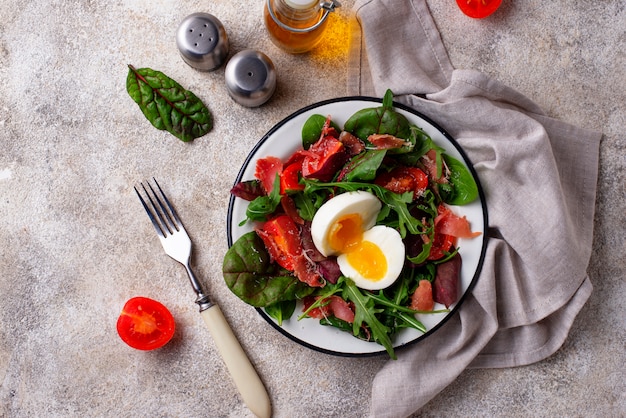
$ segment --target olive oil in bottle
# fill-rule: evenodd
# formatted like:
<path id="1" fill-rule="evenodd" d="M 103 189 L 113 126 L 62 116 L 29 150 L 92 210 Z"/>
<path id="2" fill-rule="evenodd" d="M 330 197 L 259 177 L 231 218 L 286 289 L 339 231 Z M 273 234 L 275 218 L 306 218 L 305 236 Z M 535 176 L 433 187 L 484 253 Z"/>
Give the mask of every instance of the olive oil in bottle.
<path id="1" fill-rule="evenodd" d="M 326 27 L 328 14 L 341 4 L 336 1 L 325 2 L 318 0 L 267 0 L 264 9 L 264 21 L 272 42 L 280 48 L 290 53 L 301 53 L 309 51 L 318 44 Z"/>

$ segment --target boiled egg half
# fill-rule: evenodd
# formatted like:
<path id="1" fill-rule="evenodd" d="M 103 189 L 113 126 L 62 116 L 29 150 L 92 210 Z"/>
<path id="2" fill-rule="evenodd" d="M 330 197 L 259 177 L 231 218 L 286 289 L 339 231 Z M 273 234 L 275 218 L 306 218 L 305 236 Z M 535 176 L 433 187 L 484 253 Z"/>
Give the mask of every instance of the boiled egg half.
<path id="1" fill-rule="evenodd" d="M 343 275 L 353 280 L 357 287 L 368 290 L 376 290 L 383 289 L 393 284 L 399 276 L 404 265 L 405 249 L 401 236 L 395 229 L 382 225 L 374 225 L 382 206 L 377 196 L 365 191 L 356 191 L 340 194 L 330 199 L 319 208 L 312 221 L 311 230 L 313 242 L 318 250 L 325 256 L 336 256 L 339 267 Z"/>

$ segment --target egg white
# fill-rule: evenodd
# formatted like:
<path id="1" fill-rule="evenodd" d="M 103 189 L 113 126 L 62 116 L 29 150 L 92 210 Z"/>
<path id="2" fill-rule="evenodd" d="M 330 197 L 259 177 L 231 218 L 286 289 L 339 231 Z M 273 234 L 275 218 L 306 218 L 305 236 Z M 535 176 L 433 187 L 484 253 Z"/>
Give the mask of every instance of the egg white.
<path id="1" fill-rule="evenodd" d="M 382 225 L 378 225 L 364 232 L 363 241 L 368 241 L 376 245 L 382 252 L 386 258 L 387 266 L 386 271 L 381 279 L 375 280 L 369 279 L 363 276 L 357 269 L 358 266 L 354 266 L 350 264 L 348 254 L 340 254 L 337 258 L 338 265 L 343 275 L 353 280 L 357 287 L 367 290 L 377 290 L 384 289 L 392 285 L 398 278 L 403 268 L 405 259 L 405 246 L 399 233 L 395 229 Z"/>
<path id="2" fill-rule="evenodd" d="M 374 195 L 365 191 L 356 191 L 352 192 L 348 192 L 335 196 L 323 204 L 316 213 L 312 221 L 311 228 L 311 233 L 314 245 L 324 256 L 337 255 L 337 250 L 333 249 L 329 243 L 327 237 L 329 231 L 338 220 L 347 215 L 354 214 L 359 214 L 362 220 L 362 228 L 365 231 L 371 228 L 375 225 L 376 219 L 382 207 L 380 200 Z"/>

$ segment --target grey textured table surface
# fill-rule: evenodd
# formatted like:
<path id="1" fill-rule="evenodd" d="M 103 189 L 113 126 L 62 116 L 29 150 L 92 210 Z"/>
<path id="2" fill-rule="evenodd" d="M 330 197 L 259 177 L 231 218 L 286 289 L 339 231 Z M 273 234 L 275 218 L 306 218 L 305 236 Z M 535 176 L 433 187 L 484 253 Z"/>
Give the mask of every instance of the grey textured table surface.
<path id="1" fill-rule="evenodd" d="M 2 0 L 0 20 L 0 417 L 123 416 L 250 417 L 236 392 L 195 307 L 184 270 L 165 256 L 133 191 L 134 183 L 154 175 L 166 186 L 196 244 L 195 264 L 197 272 L 221 306 L 268 387 L 276 417 L 357 417 L 367 415 L 372 379 L 387 358 L 350 359 L 314 352 L 283 337 L 228 291 L 220 276 L 222 258 L 227 248 L 225 222 L 230 187 L 250 148 L 277 122 L 301 106 L 346 94 L 348 20 L 354 1 L 346 0 L 333 21 L 326 45 L 307 55 L 294 56 L 281 52 L 269 42 L 261 22 L 262 2 L 194 1 L 35 2 L 24 0 Z M 560 351 L 538 364 L 512 369 L 467 371 L 415 416 L 626 416 L 625 362 L 626 192 L 625 181 L 626 127 L 626 3 L 622 1 L 508 1 L 489 19 L 478 21 L 463 17 L 452 0 L 429 0 L 429 5 L 455 68 L 476 68 L 515 88 L 540 104 L 551 116 L 603 132 L 593 254 L 589 270 L 595 290 Z M 176 28 L 186 15 L 199 11 L 211 12 L 223 22 L 231 38 L 231 54 L 250 47 L 268 53 L 279 70 L 278 89 L 270 102 L 258 109 L 241 108 L 228 97 L 224 84 L 224 67 L 212 73 L 195 72 L 180 59 L 174 40 Z M 151 127 L 124 90 L 128 63 L 163 71 L 202 98 L 215 116 L 214 131 L 190 144 Z M 138 352 L 124 345 L 115 333 L 115 322 L 125 300 L 136 295 L 155 297 L 170 307 L 179 324 L 173 342 L 154 352 Z"/>

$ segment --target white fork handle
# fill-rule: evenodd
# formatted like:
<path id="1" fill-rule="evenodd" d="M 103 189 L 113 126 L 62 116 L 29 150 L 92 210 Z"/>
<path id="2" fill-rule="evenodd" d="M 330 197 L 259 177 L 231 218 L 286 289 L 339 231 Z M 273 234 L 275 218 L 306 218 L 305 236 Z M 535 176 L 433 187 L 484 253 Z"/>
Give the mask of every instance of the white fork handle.
<path id="1" fill-rule="evenodd" d="M 220 354 L 230 373 L 247 407 L 259 418 L 269 418 L 271 415 L 271 410 L 270 399 L 264 386 L 254 368 L 226 320 L 219 306 L 214 305 L 201 312 L 201 314 L 211 334 Z"/>

